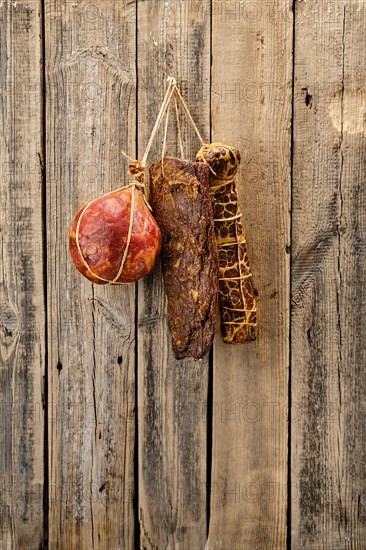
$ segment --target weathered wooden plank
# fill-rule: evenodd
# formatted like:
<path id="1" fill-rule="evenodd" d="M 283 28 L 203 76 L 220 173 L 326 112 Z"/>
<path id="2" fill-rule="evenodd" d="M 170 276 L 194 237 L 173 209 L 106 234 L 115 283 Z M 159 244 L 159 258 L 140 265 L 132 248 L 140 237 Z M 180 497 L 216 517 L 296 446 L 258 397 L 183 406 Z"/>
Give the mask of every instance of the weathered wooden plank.
<path id="1" fill-rule="evenodd" d="M 196 362 L 192 360 L 175 361 L 171 346 L 171 338 L 167 326 L 165 297 L 159 266 L 139 286 L 138 377 L 139 477 L 139 510 L 141 549 L 181 548 L 198 549 L 204 547 L 206 540 L 206 419 L 208 376 L 208 359 Z M 138 132 L 139 154 L 142 156 L 166 89 L 166 77 L 170 75 L 177 77 L 179 85 L 202 132 L 209 136 L 209 103 L 207 99 L 210 65 L 210 41 L 209 6 L 206 2 L 138 1 Z M 193 159 L 200 144 L 183 117 L 183 132 L 186 158 Z M 175 125 L 169 133 L 168 153 L 178 154 Z M 158 138 L 155 143 L 155 149 L 150 156 L 152 161 L 161 154 L 161 142 Z M 172 109 L 171 120 L 176 118 Z"/>
<path id="2" fill-rule="evenodd" d="M 126 164 L 120 150 L 133 150 L 135 137 L 135 5 L 124 1 L 95 0 L 70 3 L 59 0 L 46 0 L 47 146 L 48 280 L 49 326 L 49 395 L 50 407 L 49 430 L 50 510 L 49 526 L 51 547 L 72 549 L 134 548 L 134 451 L 135 363 L 134 337 L 135 327 L 134 286 L 101 287 L 92 285 L 74 269 L 68 254 L 68 232 L 77 209 L 89 199 L 121 186 L 125 182 Z"/>
<path id="3" fill-rule="evenodd" d="M 288 337 L 289 331 L 289 211 L 292 75 L 292 44 L 293 20 L 290 1 L 270 2 L 231 3 L 213 0 L 212 69 L 212 101 L 213 141 L 220 141 L 238 147 L 243 157 L 237 180 L 244 221 L 247 230 L 248 248 L 255 286 L 258 290 L 258 340 L 254 343 L 232 346 L 223 343 L 217 334 L 214 351 L 213 390 L 213 432 L 211 506 L 208 548 L 216 549 L 286 548 L 287 442 L 287 390 L 289 355 Z"/>
<path id="4" fill-rule="evenodd" d="M 42 401 L 45 366 L 45 318 L 43 278 L 42 191 L 42 152 L 41 2 L 36 1 L 31 3 L 20 1 L 15 3 L 4 1 L 0 7 L 0 60 L 1 80 L 0 110 L 1 116 L 0 175 L 0 229 L 1 257 L 0 280 L 0 548 L 5 550 L 38 549 L 43 545 L 43 495 L 44 473 L 43 445 L 44 437 L 44 409 Z"/>
<path id="5" fill-rule="evenodd" d="M 362 282 L 365 277 L 364 256 L 366 233 L 364 170 L 366 97 L 365 92 L 366 42 L 364 30 L 366 23 L 365 3 L 354 0 L 332 2 L 327 9 L 322 4 L 312 3 L 311 7 L 301 3 L 296 4 L 293 223 L 292 318 L 292 394 L 293 398 L 292 447 L 292 548 L 323 549 L 331 550 L 364 548 L 366 538 L 365 483 L 365 408 L 366 386 L 362 371 L 366 349 L 365 338 L 365 290 Z"/>

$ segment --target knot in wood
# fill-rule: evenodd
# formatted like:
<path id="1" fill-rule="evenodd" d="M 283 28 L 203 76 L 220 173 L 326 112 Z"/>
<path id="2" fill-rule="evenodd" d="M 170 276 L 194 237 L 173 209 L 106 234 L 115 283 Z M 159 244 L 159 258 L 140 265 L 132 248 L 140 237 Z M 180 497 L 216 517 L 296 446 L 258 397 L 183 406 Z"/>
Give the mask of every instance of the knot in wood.
<path id="1" fill-rule="evenodd" d="M 16 313 L 12 306 L 7 303 L 3 303 L 0 307 L 0 328 L 6 337 L 13 337 L 14 334 L 18 332 L 18 318 Z"/>

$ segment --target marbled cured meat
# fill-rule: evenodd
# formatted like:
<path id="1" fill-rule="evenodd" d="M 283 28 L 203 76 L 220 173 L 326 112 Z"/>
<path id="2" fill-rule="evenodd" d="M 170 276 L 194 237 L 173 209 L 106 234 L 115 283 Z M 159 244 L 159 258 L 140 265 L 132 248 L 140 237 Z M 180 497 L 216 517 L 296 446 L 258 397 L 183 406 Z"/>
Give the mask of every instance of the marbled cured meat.
<path id="1" fill-rule="evenodd" d="M 159 253 L 161 244 L 161 233 L 148 207 L 141 191 L 132 187 L 117 190 L 92 201 L 80 209 L 75 218 L 69 237 L 69 244 L 71 256 L 77 269 L 86 277 L 95 284 L 120 284 L 134 282 L 149 273 L 153 266 Z M 130 238 L 128 238 L 130 228 Z"/>
<path id="2" fill-rule="evenodd" d="M 221 331 L 224 342 L 234 344 L 256 340 L 257 323 L 256 318 L 256 292 L 254 288 L 247 252 L 245 237 L 235 181 L 235 176 L 238 170 L 240 161 L 240 154 L 237 149 L 218 143 L 212 143 L 201 148 L 197 155 L 196 160 L 209 164 L 210 170 L 209 184 L 213 207 L 216 237 L 219 251 L 219 267 L 220 271 L 219 290 L 219 299 L 221 319 Z"/>
<path id="3" fill-rule="evenodd" d="M 162 245 L 161 258 L 164 283 L 168 301 L 168 317 L 172 338 L 173 351 L 177 359 L 188 357 L 201 358 L 209 351 L 214 337 L 218 304 L 218 253 L 214 230 L 212 206 L 208 186 L 209 171 L 208 166 L 200 163 L 194 163 L 171 157 L 163 157 L 163 172 L 161 159 L 150 166 L 150 203 L 156 220 L 162 233 Z"/>

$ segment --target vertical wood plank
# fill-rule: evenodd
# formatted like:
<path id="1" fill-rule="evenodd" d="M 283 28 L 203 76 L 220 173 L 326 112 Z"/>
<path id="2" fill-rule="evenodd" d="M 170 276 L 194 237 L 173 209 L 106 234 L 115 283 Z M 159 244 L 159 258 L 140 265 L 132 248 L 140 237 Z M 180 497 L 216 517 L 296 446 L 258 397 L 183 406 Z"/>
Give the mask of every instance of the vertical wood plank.
<path id="1" fill-rule="evenodd" d="M 41 2 L 1 2 L 0 9 L 0 59 L 1 81 L 0 110 L 1 124 L 0 167 L 0 243 L 1 248 L 0 273 L 0 548 L 4 550 L 38 549 L 43 546 L 43 495 L 44 473 L 43 445 L 44 439 L 44 410 L 42 402 L 45 365 L 45 320 L 43 266 L 42 203 L 42 75 L 42 33 Z"/>
<path id="2" fill-rule="evenodd" d="M 73 266 L 68 253 L 68 233 L 77 209 L 91 199 L 120 186 L 125 182 L 126 162 L 120 151 L 134 148 L 135 137 L 135 5 L 123 0 L 116 2 L 105 0 L 66 2 L 62 0 L 46 0 L 47 120 L 47 169 L 49 348 L 49 392 L 50 548 L 100 549 L 104 548 L 125 549 L 134 547 L 134 468 L 135 346 L 134 342 L 135 318 L 134 286 L 94 286 L 80 275 Z"/>
<path id="3" fill-rule="evenodd" d="M 143 549 L 171 548 L 197 550 L 205 547 L 207 526 L 206 507 L 206 420 L 208 377 L 208 358 L 195 362 L 191 360 L 175 361 L 171 346 L 171 337 L 167 327 L 165 294 L 158 265 L 152 274 L 139 284 L 138 366 L 139 496 L 140 544 Z M 138 132 L 139 156 L 143 154 L 165 92 L 167 76 L 175 76 L 196 121 L 203 134 L 209 137 L 209 100 L 208 95 L 210 68 L 210 16 L 209 3 L 153 0 L 138 2 Z M 183 117 L 183 130 L 186 158 L 193 160 L 200 144 Z M 168 143 L 168 153 L 178 155 L 175 126 L 171 126 Z M 161 133 L 150 158 L 154 160 L 161 155 Z M 174 121 L 174 109 L 170 118 Z"/>
<path id="4" fill-rule="evenodd" d="M 254 343 L 232 346 L 223 343 L 217 334 L 214 350 L 213 394 L 213 431 L 211 509 L 208 548 L 216 549 L 286 548 L 287 444 L 287 407 L 289 348 L 289 228 L 291 117 L 292 85 L 292 41 L 293 29 L 292 2 L 285 0 L 278 2 L 224 2 L 213 0 L 212 113 L 213 141 L 220 141 L 238 147 L 242 156 L 241 168 L 237 176 L 238 188 L 247 234 L 249 256 L 255 285 L 258 290 L 258 340 Z"/>
<path id="5" fill-rule="evenodd" d="M 339 0 L 328 5 L 317 4 L 310 7 L 299 2 L 296 6 L 294 148 L 292 308 L 292 384 L 293 406 L 292 441 L 292 547 L 323 550 L 364 548 L 366 537 L 365 489 L 366 478 L 365 403 L 366 388 L 363 371 L 365 352 L 365 291 L 363 283 L 365 276 L 364 256 L 366 235 L 365 212 L 366 192 L 364 182 L 366 87 L 366 43 L 364 30 L 366 23 L 365 3 L 354 0 L 346 3 Z"/>

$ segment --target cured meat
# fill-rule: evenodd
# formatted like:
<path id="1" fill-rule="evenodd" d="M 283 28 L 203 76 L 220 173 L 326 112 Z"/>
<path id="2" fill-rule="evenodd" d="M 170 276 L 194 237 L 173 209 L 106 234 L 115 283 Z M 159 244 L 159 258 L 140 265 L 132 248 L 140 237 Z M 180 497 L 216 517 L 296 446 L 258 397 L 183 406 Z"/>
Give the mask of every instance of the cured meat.
<path id="1" fill-rule="evenodd" d="M 153 267 L 160 250 L 161 242 L 161 233 L 148 207 L 141 191 L 130 186 L 106 194 L 84 205 L 76 215 L 69 237 L 69 243 L 70 253 L 77 269 L 86 277 L 95 284 L 122 284 L 136 281 L 150 272 Z"/>
<path id="2" fill-rule="evenodd" d="M 201 148 L 196 157 L 198 161 L 209 164 L 210 170 L 209 184 L 213 207 L 216 237 L 219 251 L 219 267 L 220 271 L 219 290 L 219 299 L 221 319 L 221 331 L 224 342 L 235 344 L 256 340 L 256 292 L 253 285 L 247 252 L 245 235 L 242 222 L 235 181 L 235 176 L 238 170 L 240 162 L 240 154 L 237 149 L 218 143 L 212 143 Z"/>
<path id="3" fill-rule="evenodd" d="M 177 359 L 188 357 L 201 358 L 209 351 L 214 337 L 218 304 L 218 252 L 215 238 L 212 207 L 208 186 L 209 170 L 207 165 L 200 163 L 194 163 L 171 157 L 164 157 L 162 170 L 162 160 L 155 162 L 150 168 L 150 202 L 154 215 L 162 234 L 162 243 L 161 258 L 164 283 L 168 301 L 168 317 L 172 338 L 173 351 Z"/>

